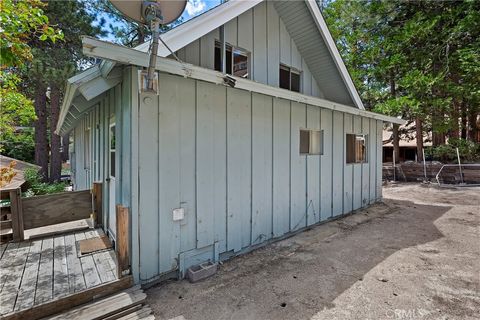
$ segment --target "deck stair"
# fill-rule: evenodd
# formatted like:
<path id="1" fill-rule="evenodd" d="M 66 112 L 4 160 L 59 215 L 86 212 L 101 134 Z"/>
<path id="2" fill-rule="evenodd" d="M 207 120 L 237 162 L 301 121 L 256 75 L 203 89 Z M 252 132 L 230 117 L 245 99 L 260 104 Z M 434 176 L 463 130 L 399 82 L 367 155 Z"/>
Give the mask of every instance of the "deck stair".
<path id="1" fill-rule="evenodd" d="M 52 320 L 68 319 L 71 320 L 112 320 L 116 319 L 123 320 L 129 320 L 140 319 L 151 320 L 155 319 L 151 309 L 146 303 L 146 295 L 143 291 L 140 286 L 135 286 L 130 288 L 106 297 L 99 299 L 97 299 L 87 304 L 81 305 L 72 309 L 45 319 Z"/>

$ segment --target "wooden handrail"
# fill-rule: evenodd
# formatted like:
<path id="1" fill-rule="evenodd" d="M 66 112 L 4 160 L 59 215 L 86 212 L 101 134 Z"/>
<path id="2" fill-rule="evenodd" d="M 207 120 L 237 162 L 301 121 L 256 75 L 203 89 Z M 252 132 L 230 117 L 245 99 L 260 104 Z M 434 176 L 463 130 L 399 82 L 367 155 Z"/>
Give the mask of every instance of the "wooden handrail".
<path id="1" fill-rule="evenodd" d="M 24 241 L 24 228 L 23 213 L 23 209 L 21 197 L 21 188 L 17 188 L 9 191 L 11 207 L 10 206 L 11 211 L 11 215 L 13 235 L 13 241 Z"/>

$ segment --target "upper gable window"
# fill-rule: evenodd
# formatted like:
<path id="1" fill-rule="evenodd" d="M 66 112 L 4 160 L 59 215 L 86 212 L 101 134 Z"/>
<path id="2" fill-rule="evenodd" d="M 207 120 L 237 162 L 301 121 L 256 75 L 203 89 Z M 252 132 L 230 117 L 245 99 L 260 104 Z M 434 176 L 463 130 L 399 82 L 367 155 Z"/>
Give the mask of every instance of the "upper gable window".
<path id="1" fill-rule="evenodd" d="M 249 68 L 250 62 L 250 53 L 247 51 L 227 44 L 225 53 L 226 59 L 226 68 L 225 73 L 239 77 L 244 78 L 250 78 Z M 216 40 L 215 45 L 214 69 L 217 71 L 222 71 L 222 44 Z"/>
<path id="2" fill-rule="evenodd" d="M 280 65 L 280 73 L 279 71 L 280 79 L 280 88 L 281 88 L 297 92 L 300 92 L 300 78 L 301 73 L 300 71 L 290 67 L 284 65 Z"/>

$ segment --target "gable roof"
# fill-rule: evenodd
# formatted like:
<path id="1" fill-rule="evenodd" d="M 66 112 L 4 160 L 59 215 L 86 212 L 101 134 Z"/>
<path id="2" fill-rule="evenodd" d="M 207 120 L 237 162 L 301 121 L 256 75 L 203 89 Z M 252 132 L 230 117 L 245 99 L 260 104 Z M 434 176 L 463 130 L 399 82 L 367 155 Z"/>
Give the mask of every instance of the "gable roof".
<path id="1" fill-rule="evenodd" d="M 354 105 L 360 109 L 365 108 L 344 63 L 317 4 L 315 0 L 305 0 L 303 1 L 275 1 L 274 6 L 310 69 L 317 83 L 323 90 L 326 99 L 338 102 L 347 105 Z M 180 25 L 161 35 L 162 39 L 172 51 L 177 51 L 242 14 L 265 0 L 251 0 L 247 1 L 237 0 L 230 0 Z M 157 54 L 161 57 L 166 57 L 170 55 L 170 51 L 161 43 Z M 146 42 L 136 47 L 138 51 L 148 52 L 151 43 Z M 349 96 L 344 95 L 346 90 Z"/>

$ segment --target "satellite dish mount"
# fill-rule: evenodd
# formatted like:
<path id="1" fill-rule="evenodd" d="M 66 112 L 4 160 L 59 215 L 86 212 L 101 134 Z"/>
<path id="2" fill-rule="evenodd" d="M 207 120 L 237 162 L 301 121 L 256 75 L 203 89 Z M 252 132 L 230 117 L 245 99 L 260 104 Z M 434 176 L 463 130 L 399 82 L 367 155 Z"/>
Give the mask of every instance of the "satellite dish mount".
<path id="1" fill-rule="evenodd" d="M 155 76 L 155 69 L 157 57 L 159 41 L 160 31 L 160 26 L 163 18 L 160 6 L 158 2 L 144 1 L 141 8 L 143 17 L 146 23 L 150 25 L 150 28 L 152 32 L 152 45 L 151 49 L 146 81 L 147 83 L 147 91 L 156 92 L 156 88 L 154 88 Z"/>

